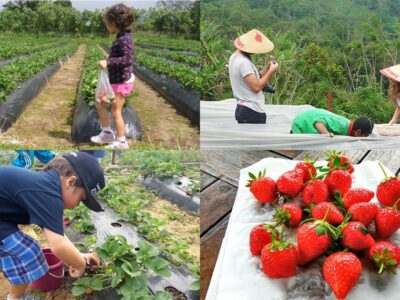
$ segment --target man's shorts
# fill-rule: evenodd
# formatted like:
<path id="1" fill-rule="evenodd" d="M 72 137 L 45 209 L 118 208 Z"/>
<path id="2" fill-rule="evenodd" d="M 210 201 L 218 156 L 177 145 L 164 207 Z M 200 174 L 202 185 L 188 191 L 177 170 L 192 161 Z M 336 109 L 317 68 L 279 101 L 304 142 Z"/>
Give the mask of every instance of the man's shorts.
<path id="1" fill-rule="evenodd" d="M 28 284 L 44 276 L 48 271 L 48 265 L 44 255 L 38 243 L 32 238 L 24 234 L 20 230 L 3 239 L 0 243 L 0 271 L 2 271 L 11 284 L 15 285 L 22 284 Z"/>
<path id="2" fill-rule="evenodd" d="M 235 119 L 236 119 L 238 123 L 259 124 L 265 124 L 266 122 L 266 114 L 255 111 L 243 105 L 238 104 L 236 108 L 235 115 Z"/>

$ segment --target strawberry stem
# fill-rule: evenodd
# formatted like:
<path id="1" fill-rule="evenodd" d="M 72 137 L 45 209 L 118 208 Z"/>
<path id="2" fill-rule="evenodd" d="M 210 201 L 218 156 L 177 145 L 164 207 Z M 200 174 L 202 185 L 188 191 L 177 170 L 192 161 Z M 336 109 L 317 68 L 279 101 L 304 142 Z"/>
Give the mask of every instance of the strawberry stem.
<path id="1" fill-rule="evenodd" d="M 378 161 L 378 164 L 383 173 L 384 173 L 385 179 L 388 179 L 389 178 L 385 170 L 384 169 L 384 168 L 380 161 Z"/>

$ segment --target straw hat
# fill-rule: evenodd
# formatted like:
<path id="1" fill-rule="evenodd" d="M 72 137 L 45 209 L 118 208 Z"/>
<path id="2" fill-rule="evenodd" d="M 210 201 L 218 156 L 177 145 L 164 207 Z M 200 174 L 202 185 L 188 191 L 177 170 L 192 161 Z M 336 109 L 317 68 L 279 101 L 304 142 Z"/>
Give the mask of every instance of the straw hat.
<path id="1" fill-rule="evenodd" d="M 400 63 L 399 65 L 395 65 L 381 70 L 380 69 L 380 73 L 385 76 L 398 82 L 400 82 Z"/>
<path id="2" fill-rule="evenodd" d="M 234 44 L 235 47 L 240 50 L 249 53 L 266 53 L 271 51 L 274 49 L 274 45 L 263 33 L 256 29 L 252 29 L 252 30 L 246 33 L 235 39 Z"/>

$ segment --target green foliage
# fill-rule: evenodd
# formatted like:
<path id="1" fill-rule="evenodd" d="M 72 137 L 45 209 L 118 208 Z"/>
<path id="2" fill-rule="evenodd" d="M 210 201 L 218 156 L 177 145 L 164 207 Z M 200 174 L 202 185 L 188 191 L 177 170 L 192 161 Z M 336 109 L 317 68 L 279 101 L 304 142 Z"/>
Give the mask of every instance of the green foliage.
<path id="1" fill-rule="evenodd" d="M 275 43 L 273 54 L 279 63 L 279 70 L 270 81 L 276 88 L 276 94 L 267 94 L 266 100 L 267 104 L 310 104 L 320 108 L 327 108 L 327 92 L 333 91 L 333 112 L 353 118 L 368 114 L 376 123 L 388 122 L 394 110 L 388 102 L 387 95 L 389 80 L 380 74 L 379 69 L 398 63 L 396 58 L 400 55 L 399 22 L 400 12 L 398 2 L 393 0 L 371 1 L 345 0 L 341 1 L 285 0 L 242 0 L 238 1 L 228 0 L 206 0 L 201 2 L 202 13 L 201 30 L 202 61 L 203 69 L 200 75 L 203 81 L 202 95 L 206 98 L 219 99 L 232 96 L 227 69 L 220 66 L 226 65 L 233 50 L 232 42 L 234 38 L 252 28 L 258 28 Z M 260 70 L 268 59 L 268 55 L 253 55 L 253 60 Z"/>
<path id="2" fill-rule="evenodd" d="M 0 103 L 5 100 L 7 95 L 11 94 L 15 90 L 16 90 L 23 81 L 33 76 L 41 71 L 49 65 L 54 63 L 58 60 L 63 59 L 66 55 L 71 54 L 77 49 L 77 42 L 73 42 L 67 46 L 63 47 L 52 48 L 35 54 L 29 57 L 24 58 L 20 58 L 9 64 L 1 68 L 0 69 Z"/>
<path id="3" fill-rule="evenodd" d="M 183 63 L 188 65 L 191 66 L 199 66 L 200 62 L 198 56 L 189 55 L 183 54 L 179 52 L 166 51 L 162 50 L 150 49 L 142 48 L 139 46 L 140 47 L 136 47 L 136 53 L 142 53 L 148 56 L 159 57 L 164 58 L 175 61 L 179 63 Z"/>
<path id="4" fill-rule="evenodd" d="M 75 230 L 76 230 L 81 233 L 86 234 L 90 234 L 96 232 L 96 228 L 90 220 L 90 210 L 82 203 L 80 203 L 80 205 L 70 210 L 65 210 L 65 214 L 69 217 L 71 224 Z"/>
<path id="5" fill-rule="evenodd" d="M 134 300 L 138 299 L 171 299 L 168 293 L 159 291 L 156 296 L 152 296 L 147 288 L 148 274 L 154 273 L 164 277 L 169 277 L 168 262 L 159 257 L 159 253 L 157 249 L 142 241 L 138 242 L 139 250 L 136 252 L 127 242 L 124 236 L 108 236 L 104 244 L 96 249 L 97 254 L 103 263 L 96 271 L 93 277 L 83 277 L 74 282 L 72 293 L 75 297 L 101 290 L 111 288 L 115 289 L 120 296 L 124 299 Z"/>

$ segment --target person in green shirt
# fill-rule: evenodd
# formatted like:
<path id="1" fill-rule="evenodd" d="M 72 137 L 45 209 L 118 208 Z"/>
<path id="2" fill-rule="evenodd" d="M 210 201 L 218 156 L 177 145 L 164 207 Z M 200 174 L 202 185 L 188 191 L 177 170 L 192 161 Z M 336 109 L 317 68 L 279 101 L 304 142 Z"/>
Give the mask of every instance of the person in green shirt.
<path id="1" fill-rule="evenodd" d="M 291 128 L 291 133 L 299 134 L 329 134 L 330 136 L 339 135 L 344 135 L 358 137 L 366 137 L 371 134 L 374 126 L 373 122 L 367 117 L 361 117 L 354 121 L 349 120 L 346 118 L 323 109 L 313 108 L 301 113 L 294 118 Z"/>

